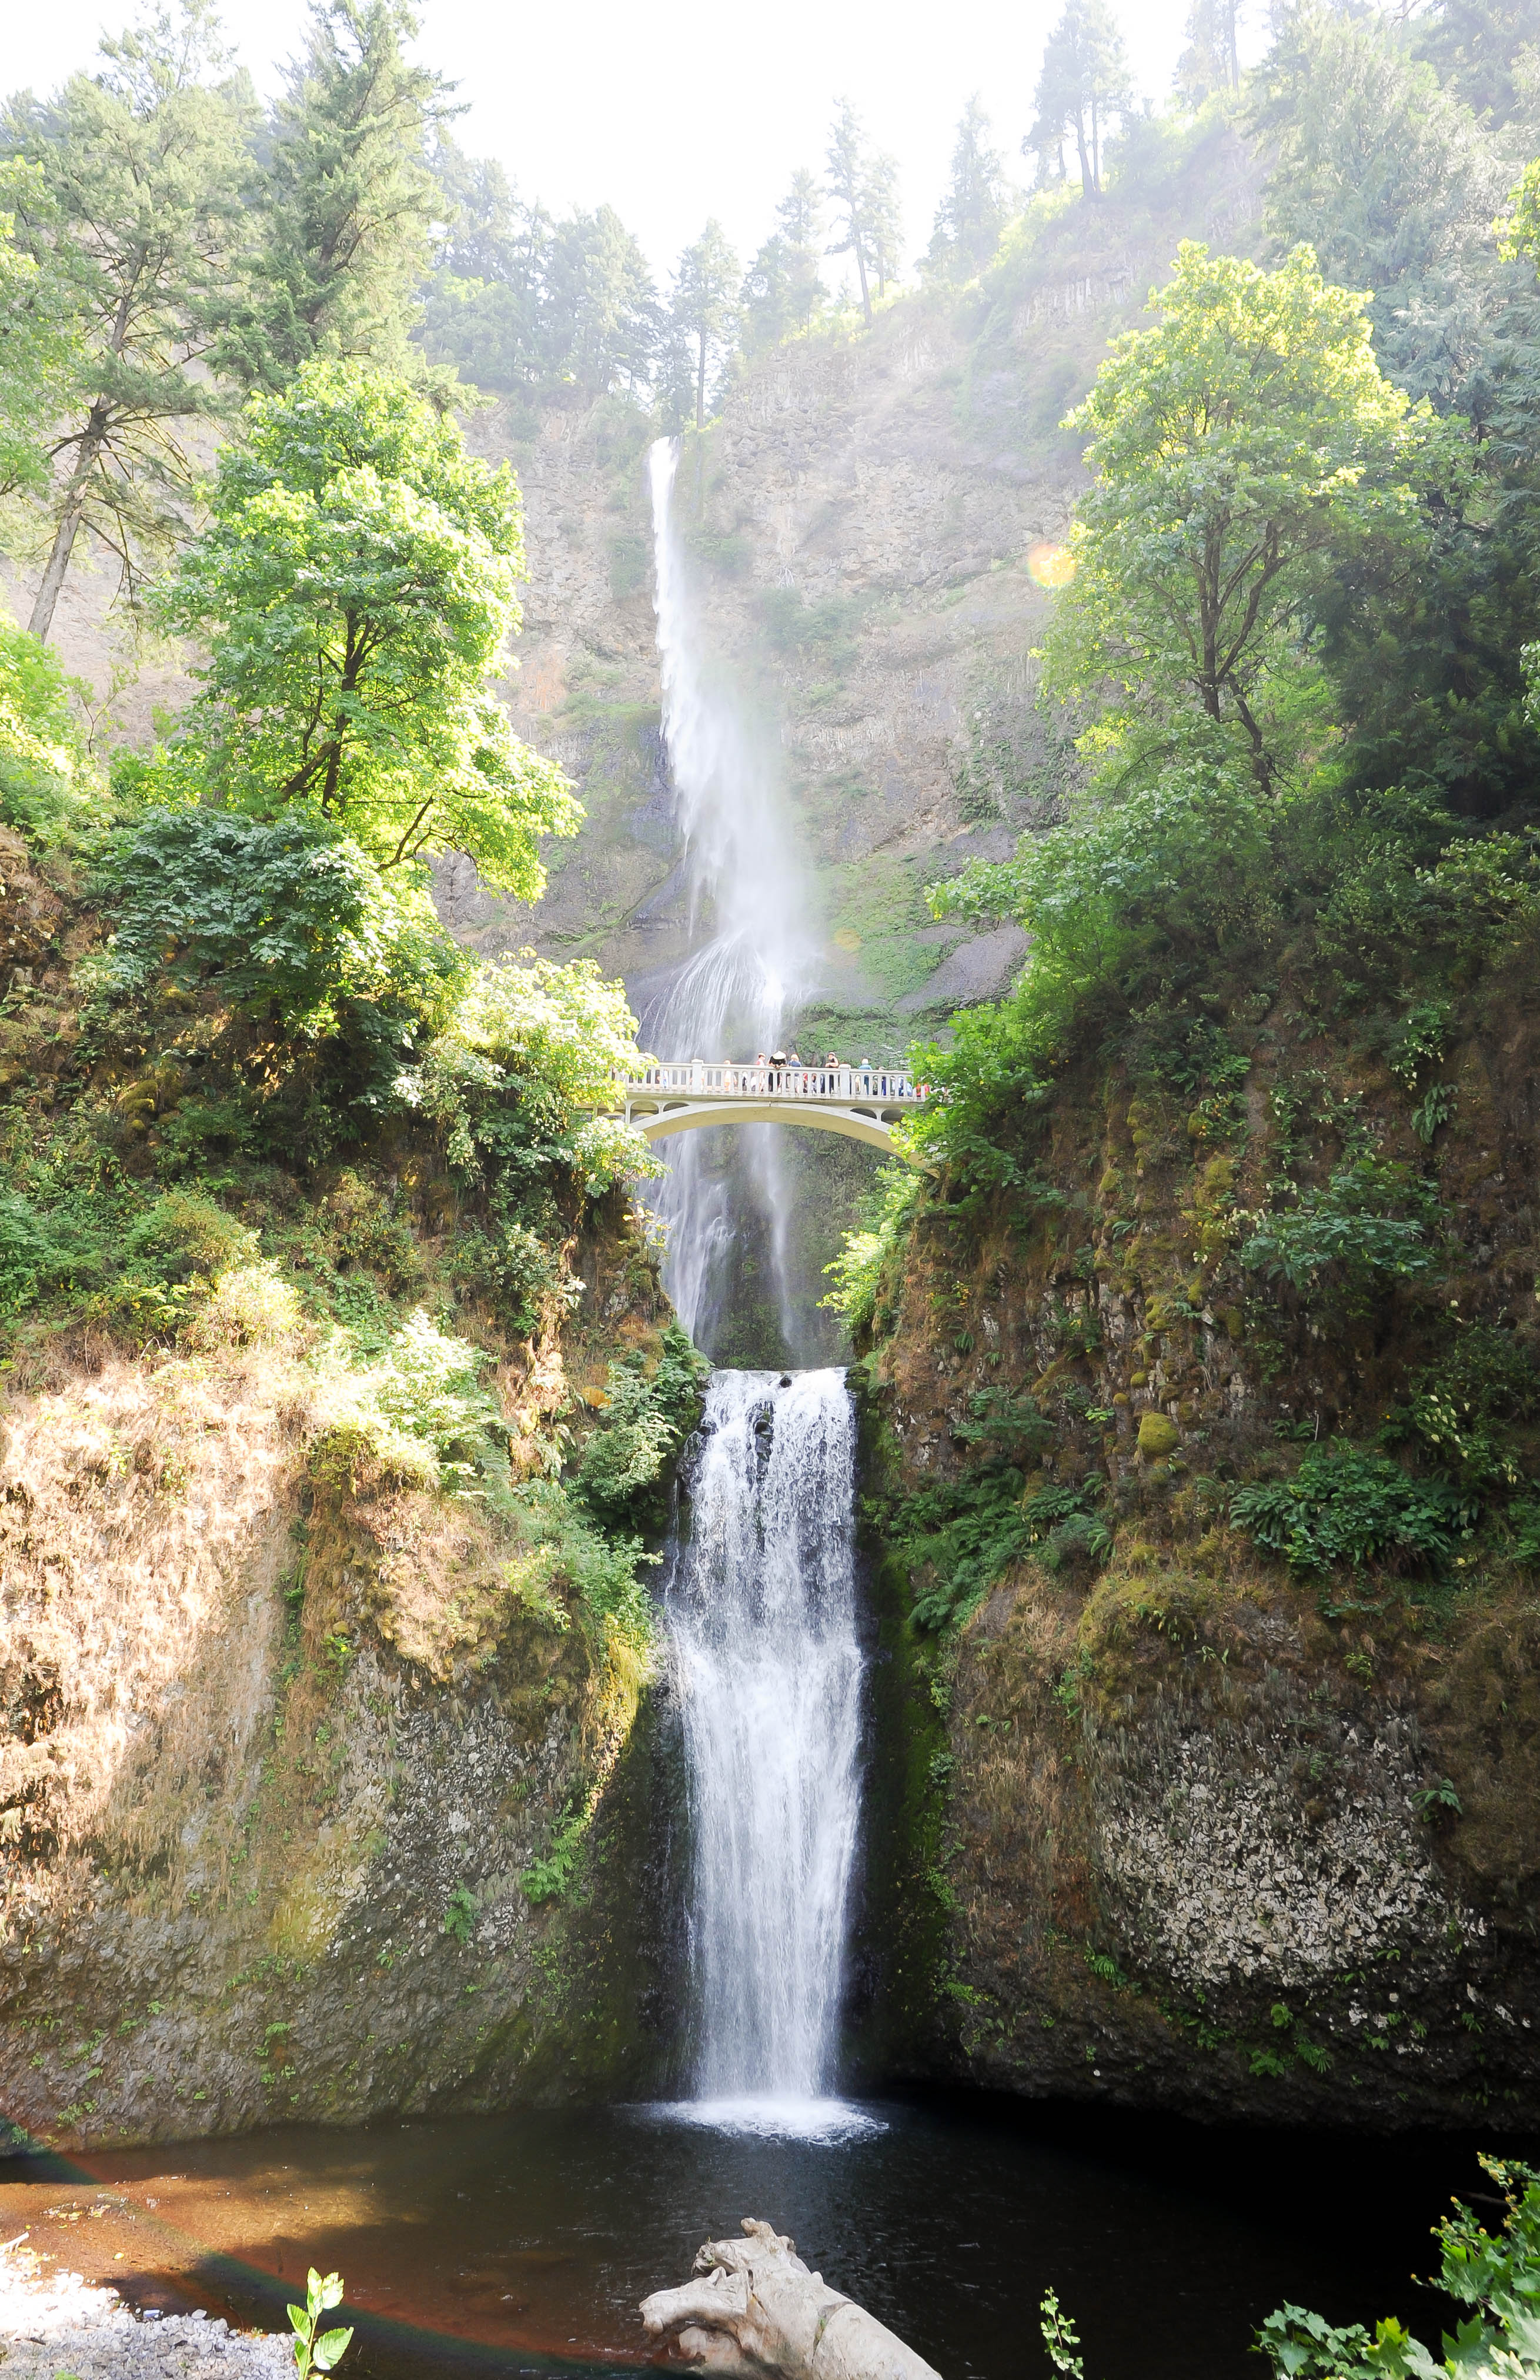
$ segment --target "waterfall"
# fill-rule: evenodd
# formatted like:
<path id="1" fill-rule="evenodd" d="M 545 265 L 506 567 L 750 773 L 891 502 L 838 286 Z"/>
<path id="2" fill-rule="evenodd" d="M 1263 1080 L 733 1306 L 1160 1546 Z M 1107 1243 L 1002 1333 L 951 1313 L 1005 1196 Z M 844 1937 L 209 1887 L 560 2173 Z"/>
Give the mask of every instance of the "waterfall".
<path id="1" fill-rule="evenodd" d="M 668 1058 L 748 1056 L 775 1047 L 809 980 L 808 900 L 762 735 L 756 735 L 724 678 L 710 662 L 700 601 L 681 532 L 675 499 L 679 443 L 660 439 L 649 455 L 663 730 L 683 844 L 692 953 L 661 998 L 644 1005 L 643 1036 L 652 1051 Z M 732 1247 L 734 1221 L 727 1184 L 712 1179 L 696 1135 L 675 1140 L 654 1203 L 667 1231 L 666 1284 L 685 1330 L 708 1348 Z M 792 1319 L 785 1260 L 787 1197 L 782 1175 L 780 1127 L 758 1126 L 743 1132 L 742 1184 L 765 1213 L 782 1330 L 790 1341 Z"/>
<path id="2" fill-rule="evenodd" d="M 706 2102 L 815 2102 L 833 2086 L 847 1911 L 859 1818 L 862 1657 L 856 1634 L 854 1565 L 854 1418 L 843 1372 L 831 1369 L 794 1374 L 719 1370 L 711 1378 L 689 1487 L 691 1526 L 673 1562 L 664 1607 L 682 1713 L 691 1804 L 694 1867 L 690 1948 L 698 2023 L 695 2089 Z"/>

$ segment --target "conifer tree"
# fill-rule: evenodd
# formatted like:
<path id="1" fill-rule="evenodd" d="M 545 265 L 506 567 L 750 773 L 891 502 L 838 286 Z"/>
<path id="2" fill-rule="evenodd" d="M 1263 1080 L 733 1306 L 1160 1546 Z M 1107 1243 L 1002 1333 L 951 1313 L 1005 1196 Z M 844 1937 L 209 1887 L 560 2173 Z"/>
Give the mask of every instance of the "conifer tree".
<path id="1" fill-rule="evenodd" d="M 1069 0 L 1047 44 L 1034 100 L 1035 120 L 1023 143 L 1024 152 L 1037 154 L 1042 165 L 1054 155 L 1062 176 L 1064 141 L 1073 135 L 1084 194 L 1094 201 L 1101 198 L 1104 143 L 1110 130 L 1129 106 L 1131 89 L 1122 36 L 1107 0 Z"/>
<path id="2" fill-rule="evenodd" d="M 434 72 L 408 63 L 403 46 L 418 30 L 406 0 L 313 0 L 306 55 L 289 71 L 286 91 L 274 109 L 270 160 L 257 200 L 262 233 L 249 259 L 244 298 L 229 310 L 214 358 L 217 368 L 251 385 L 278 389 L 314 354 L 369 358 L 385 368 L 408 369 L 417 358 L 409 338 L 418 318 L 416 293 L 429 268 L 430 230 L 442 209 L 441 191 L 428 163 L 429 135 L 443 110 L 447 87 Z"/>
<path id="3" fill-rule="evenodd" d="M 1188 45 L 1179 60 L 1176 74 L 1177 89 L 1196 105 L 1216 92 L 1238 91 L 1240 84 L 1238 30 L 1242 0 L 1194 0 L 1184 23 Z"/>
<path id="4" fill-rule="evenodd" d="M 676 272 L 671 310 L 671 326 L 680 364 L 687 358 L 696 427 L 701 429 L 707 417 L 707 395 L 712 373 L 730 351 L 736 321 L 735 295 L 741 274 L 738 261 L 715 217 L 708 221 L 698 240 L 683 253 Z"/>
<path id="5" fill-rule="evenodd" d="M 806 332 L 819 314 L 826 297 L 819 271 L 822 237 L 822 200 L 815 176 L 805 167 L 794 173 L 787 196 L 776 207 L 778 228 L 756 254 L 746 275 L 740 298 L 745 345 L 750 353 L 763 352 L 794 332 Z"/>
<path id="6" fill-rule="evenodd" d="M 896 190 L 896 163 L 890 157 L 871 153 L 852 102 L 841 99 L 827 153 L 827 188 L 838 212 L 836 237 L 825 252 L 831 255 L 850 253 L 855 261 L 864 315 L 868 325 L 872 318 L 871 284 L 876 280 L 880 293 L 896 274 L 900 231 Z"/>
<path id="7" fill-rule="evenodd" d="M 939 209 L 926 261 L 928 271 L 938 277 L 965 279 L 979 271 L 993 254 L 1007 215 L 1008 200 L 1000 155 L 988 142 L 989 122 L 976 93 L 969 99 L 958 125 L 948 188 Z"/>
<path id="8" fill-rule="evenodd" d="M 75 76 L 48 106 L 25 94 L 7 109 L 0 135 L 7 151 L 38 165 L 38 178 L 15 189 L 15 238 L 74 317 L 74 358 L 47 443 L 49 551 L 30 616 L 30 632 L 45 639 L 82 526 L 114 554 L 131 595 L 146 562 L 166 551 L 181 526 L 180 504 L 194 474 L 186 435 L 218 405 L 206 373 L 212 310 L 232 275 L 245 142 L 255 115 L 249 80 L 227 68 L 208 0 L 183 0 L 178 15 L 163 14 L 102 45 L 102 70 Z"/>

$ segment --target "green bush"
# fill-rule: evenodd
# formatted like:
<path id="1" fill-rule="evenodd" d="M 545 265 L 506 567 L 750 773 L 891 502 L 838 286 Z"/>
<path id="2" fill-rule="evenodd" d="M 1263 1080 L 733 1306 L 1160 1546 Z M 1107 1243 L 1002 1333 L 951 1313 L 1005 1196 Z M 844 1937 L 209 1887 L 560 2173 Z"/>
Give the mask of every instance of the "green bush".
<path id="1" fill-rule="evenodd" d="M 1478 1510 L 1467 1496 L 1443 1480 L 1416 1480 L 1393 1461 L 1341 1441 L 1308 1452 L 1292 1480 L 1242 1488 L 1231 1500 L 1230 1518 L 1265 1549 L 1283 1556 L 1295 1571 L 1323 1574 L 1337 1565 L 1390 1561 L 1401 1567 L 1443 1566 L 1461 1538 L 1472 1533 Z"/>
<path id="2" fill-rule="evenodd" d="M 79 845 L 106 818 L 103 791 L 91 760 L 77 704 L 79 682 L 67 677 L 50 647 L 18 625 L 0 609 L 0 820 L 42 847 Z"/>
<path id="3" fill-rule="evenodd" d="M 1442 1259 L 1429 1234 L 1441 1211 L 1435 1189 L 1404 1165 L 1364 1153 L 1334 1172 L 1324 1187 L 1304 1190 L 1295 1208 L 1267 1215 L 1242 1248 L 1243 1263 L 1272 1279 L 1282 1279 L 1306 1300 L 1359 1308 L 1393 1283 L 1426 1281 L 1439 1270 Z"/>
<path id="4" fill-rule="evenodd" d="M 1459 2305 L 1473 2310 L 1452 2336 L 1444 2335 L 1438 2360 L 1393 2316 L 1380 2320 L 1372 2335 L 1362 2324 L 1337 2327 L 1314 2313 L 1289 2303 L 1271 2313 L 1256 2333 L 1255 2347 L 1268 2358 L 1277 2380 L 1486 2380 L 1486 2375 L 1532 2374 L 1540 2364 L 1540 2175 L 1525 2164 L 1482 2155 L 1478 2163 L 1505 2195 L 1502 2230 L 1489 2234 L 1463 2203 L 1435 2228 L 1441 2252 L 1437 2286 Z"/>
<path id="5" fill-rule="evenodd" d="M 709 1368 L 676 1323 L 664 1330 L 661 1354 L 650 1376 L 637 1353 L 610 1365 L 603 1415 L 586 1446 L 576 1475 L 576 1491 L 603 1518 L 659 1516 L 653 1492 L 700 1415 L 702 1381 Z"/>

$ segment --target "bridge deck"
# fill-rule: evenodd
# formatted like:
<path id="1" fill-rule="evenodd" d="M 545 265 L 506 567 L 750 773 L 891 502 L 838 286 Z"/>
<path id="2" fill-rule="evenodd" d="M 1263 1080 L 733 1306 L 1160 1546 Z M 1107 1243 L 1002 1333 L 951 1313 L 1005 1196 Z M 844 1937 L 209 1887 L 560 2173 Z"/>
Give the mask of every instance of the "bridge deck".
<path id="1" fill-rule="evenodd" d="M 891 1148 L 891 1127 L 920 1106 L 923 1091 L 900 1069 L 879 1066 L 763 1065 L 697 1061 L 648 1062 L 641 1075 L 620 1086 L 626 1119 L 650 1142 L 714 1124 L 780 1122 L 829 1131 L 885 1149 Z"/>

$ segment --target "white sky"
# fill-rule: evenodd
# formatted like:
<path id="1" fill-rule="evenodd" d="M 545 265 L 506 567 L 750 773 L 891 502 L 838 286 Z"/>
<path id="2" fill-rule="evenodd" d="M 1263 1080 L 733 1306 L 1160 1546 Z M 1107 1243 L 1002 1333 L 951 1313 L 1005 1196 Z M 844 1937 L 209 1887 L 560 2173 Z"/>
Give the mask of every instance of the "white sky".
<path id="1" fill-rule="evenodd" d="M 1056 0 L 673 0 L 666 11 L 625 0 L 556 0 L 517 11 L 504 0 L 425 0 L 420 55 L 458 83 L 469 109 L 455 129 L 464 148 L 501 158 L 523 191 L 556 211 L 609 201 L 639 238 L 661 277 L 713 212 L 746 261 L 772 227 L 772 208 L 799 164 L 820 171 L 834 97 L 849 92 L 876 143 L 898 156 L 910 255 L 924 249 L 944 178 L 955 122 L 968 95 L 979 91 L 1008 163 L 1025 175 L 1019 150 L 1046 34 L 1062 2 Z M 139 13 L 137 0 L 8 0 L 0 48 L 0 91 L 47 90 L 91 61 L 102 29 L 117 30 Z M 223 0 L 226 30 L 264 91 L 300 39 L 305 0 Z M 1189 0 L 1115 0 L 1138 83 L 1157 100 L 1169 91 Z"/>

